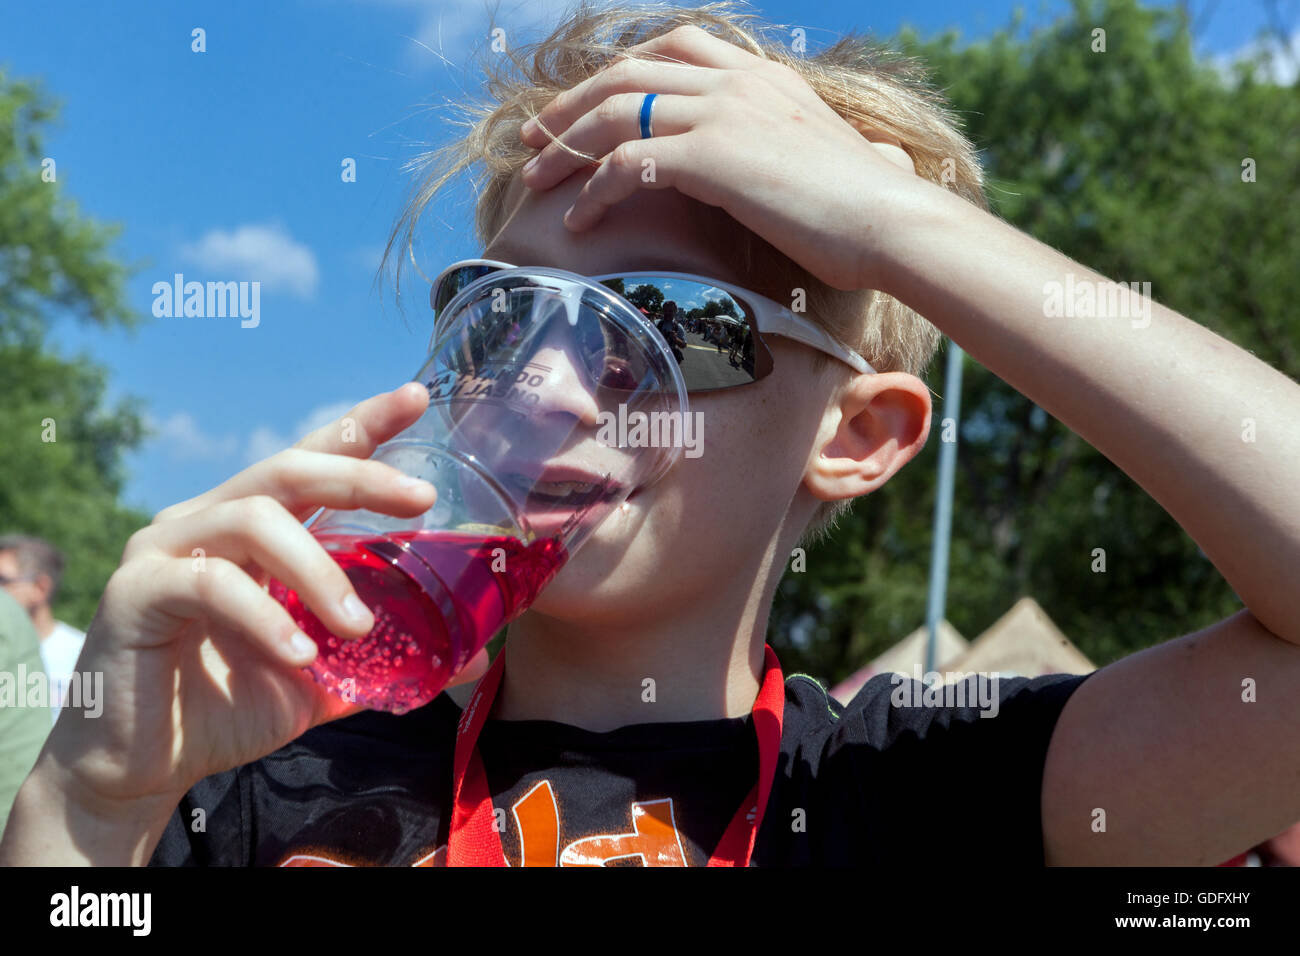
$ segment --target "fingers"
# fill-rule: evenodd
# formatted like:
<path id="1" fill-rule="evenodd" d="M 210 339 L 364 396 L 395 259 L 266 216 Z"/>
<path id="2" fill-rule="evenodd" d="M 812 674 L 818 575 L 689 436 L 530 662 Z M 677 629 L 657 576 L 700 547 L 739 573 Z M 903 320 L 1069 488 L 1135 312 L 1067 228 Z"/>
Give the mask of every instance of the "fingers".
<path id="1" fill-rule="evenodd" d="M 223 502 L 260 495 L 271 496 L 300 521 L 320 507 L 348 510 L 360 508 L 401 517 L 415 517 L 433 506 L 437 493 L 428 482 L 411 478 L 385 463 L 293 448 L 282 452 L 252 466 L 210 491 L 160 512 L 154 519 L 155 525 L 186 517 Z"/>
<path id="2" fill-rule="evenodd" d="M 599 158 L 607 155 L 623 142 L 641 140 L 640 116 L 645 94 L 633 92 L 613 93 L 575 121 L 564 133 L 563 146 L 550 143 L 521 171 L 521 180 L 528 189 L 544 191 L 565 180 L 575 171 L 593 165 L 589 161 L 568 151 L 565 146 Z M 661 94 L 652 103 L 652 122 L 655 139 L 660 139 L 689 131 L 695 125 L 698 110 L 707 105 L 698 98 Z"/>
<path id="3" fill-rule="evenodd" d="M 525 184 L 532 186 L 530 178 L 558 182 L 567 177 L 550 170 L 553 160 L 566 159 L 573 170 L 586 163 L 551 141 L 551 136 L 563 138 L 563 145 L 601 158 L 620 141 L 640 138 L 640 108 L 647 90 L 660 94 L 653 106 L 653 125 L 656 136 L 668 134 L 671 122 L 662 109 L 666 95 L 690 96 L 708 93 L 720 84 L 716 71 L 646 60 L 624 59 L 558 96 L 541 110 L 534 125 L 521 129 L 521 140 L 527 144 L 542 147 L 542 151 L 525 173 Z"/>
<path id="4" fill-rule="evenodd" d="M 617 61 L 576 86 L 559 94 L 539 112 L 533 125 L 521 130 L 521 140 L 528 145 L 542 148 L 550 141 L 546 129 L 557 137 L 615 93 L 652 91 L 664 94 L 699 95 L 716 86 L 721 78 L 709 70 L 760 72 L 770 79 L 790 72 L 783 64 L 751 53 L 694 25 L 684 25 L 664 34 L 628 48 Z"/>
<path id="5" fill-rule="evenodd" d="M 394 391 L 375 396 L 359 404 L 338 420 L 320 428 L 301 439 L 294 447 L 306 450 L 368 459 L 378 446 L 415 422 L 428 406 L 428 390 L 418 382 L 409 382 Z"/>
<path id="6" fill-rule="evenodd" d="M 755 55 L 692 24 L 688 24 L 629 48 L 626 52 L 632 55 L 647 55 L 699 66 L 720 69 L 762 69 L 768 66 L 775 66 L 774 62 Z"/>
<path id="7" fill-rule="evenodd" d="M 128 587 L 135 591 L 146 590 L 150 597 L 150 608 L 183 619 L 207 619 L 240 636 L 278 660 L 295 667 L 303 667 L 317 655 L 314 642 L 299 630 L 288 611 L 232 562 L 220 557 L 206 558 L 200 571 L 189 558 L 159 558 L 122 567 L 114 576 L 118 587 Z M 123 573 L 128 578 L 140 576 L 143 580 L 121 584 Z"/>
<path id="8" fill-rule="evenodd" d="M 292 448 L 255 464 L 214 489 L 164 509 L 154 517 L 153 522 L 158 523 L 184 516 L 220 501 L 262 493 L 276 494 L 290 511 L 305 518 L 319 507 L 359 507 L 346 505 L 335 506 L 323 501 L 310 505 L 282 500 L 294 491 L 294 467 L 308 468 L 302 452 L 368 459 L 377 447 L 416 421 L 427 407 L 428 390 L 418 382 L 411 382 L 394 391 L 375 396 L 359 404 L 340 419 L 307 435 Z M 277 483 L 267 486 L 268 477 L 277 479 Z M 405 517 L 412 512 L 400 512 Z"/>
<path id="9" fill-rule="evenodd" d="M 347 576 L 319 541 L 276 500 L 266 496 L 255 496 L 217 504 L 193 514 L 185 522 L 173 521 L 161 524 L 151 533 L 150 544 L 165 554 L 180 557 L 191 556 L 196 548 L 237 565 L 255 564 L 295 591 L 330 631 L 342 637 L 363 637 L 374 625 L 373 615 L 356 594 Z"/>
<path id="10" fill-rule="evenodd" d="M 656 137 L 650 140 L 637 139 L 620 144 L 588 179 L 563 218 L 564 225 L 571 231 L 577 232 L 594 227 L 610 208 L 644 189 L 682 188 L 678 178 L 687 165 L 675 162 L 675 158 L 690 148 L 686 133 L 674 136 Z M 642 160 L 652 149 L 658 162 L 656 178 L 648 182 L 642 180 Z"/>

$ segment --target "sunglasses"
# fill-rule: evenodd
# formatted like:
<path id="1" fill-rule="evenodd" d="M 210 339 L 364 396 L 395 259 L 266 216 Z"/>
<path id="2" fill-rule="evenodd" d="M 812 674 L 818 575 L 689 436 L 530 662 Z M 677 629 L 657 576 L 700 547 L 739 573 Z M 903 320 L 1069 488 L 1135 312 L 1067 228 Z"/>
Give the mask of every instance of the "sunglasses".
<path id="1" fill-rule="evenodd" d="M 715 391 L 751 384 L 771 374 L 774 362 L 763 335 L 776 335 L 799 342 L 844 362 L 860 374 L 876 372 L 861 355 L 840 343 L 825 330 L 774 301 L 729 283 L 684 273 L 670 272 L 626 272 L 586 277 L 601 283 L 647 317 L 676 359 L 688 393 Z M 461 290 L 488 274 L 517 267 L 496 260 L 472 259 L 453 263 L 434 280 L 429 297 L 435 320 L 434 339 L 439 335 L 444 309 Z"/>

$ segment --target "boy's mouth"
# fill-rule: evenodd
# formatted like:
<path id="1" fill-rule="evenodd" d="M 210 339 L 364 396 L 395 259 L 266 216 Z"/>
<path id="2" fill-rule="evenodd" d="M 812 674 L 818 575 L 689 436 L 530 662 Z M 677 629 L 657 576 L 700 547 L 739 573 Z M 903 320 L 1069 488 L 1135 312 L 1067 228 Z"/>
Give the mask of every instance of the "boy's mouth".
<path id="1" fill-rule="evenodd" d="M 605 478 L 577 469 L 566 467 L 548 467 L 535 476 L 516 471 L 507 473 L 504 483 L 525 497 L 526 506 L 529 511 L 576 511 L 618 494 L 619 488 L 612 478 Z"/>

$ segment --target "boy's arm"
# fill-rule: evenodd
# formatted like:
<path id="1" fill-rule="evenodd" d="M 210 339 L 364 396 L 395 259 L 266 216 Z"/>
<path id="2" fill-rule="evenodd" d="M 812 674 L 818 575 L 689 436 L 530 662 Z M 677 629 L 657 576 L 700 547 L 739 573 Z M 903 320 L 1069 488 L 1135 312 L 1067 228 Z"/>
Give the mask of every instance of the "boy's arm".
<path id="1" fill-rule="evenodd" d="M 1246 610 L 1200 632 L 1169 641 L 1113 663 L 1084 682 L 1065 705 L 1051 739 L 1044 771 L 1042 805 L 1046 862 L 1073 865 L 1216 865 L 1284 831 L 1300 818 L 1300 649 L 1269 632 Z M 1242 687 L 1247 678 L 1253 683 L 1253 696 Z M 1093 828 L 1103 818 L 1106 830 Z"/>
<path id="2" fill-rule="evenodd" d="M 1048 755 L 1043 788 L 1046 857 L 1052 863 L 1218 863 L 1300 820 L 1300 483 L 1300 386 L 1253 356 L 1178 313 L 1146 299 L 1136 304 L 1150 311 L 1105 312 L 1108 296 L 1096 293 L 1094 317 L 1070 317 L 1082 284 L 1114 285 L 1103 277 L 937 186 L 921 182 L 894 226 L 877 236 L 885 280 L 874 284 L 924 315 L 977 360 L 1079 434 L 1139 483 L 1190 534 L 1248 608 L 1204 631 L 1146 650 L 1102 670 L 1082 686 L 1063 710 Z M 1106 831 L 1093 832 L 1094 809 L 1105 810 Z M 1243 701 L 1245 679 L 1256 682 L 1256 702 Z"/>

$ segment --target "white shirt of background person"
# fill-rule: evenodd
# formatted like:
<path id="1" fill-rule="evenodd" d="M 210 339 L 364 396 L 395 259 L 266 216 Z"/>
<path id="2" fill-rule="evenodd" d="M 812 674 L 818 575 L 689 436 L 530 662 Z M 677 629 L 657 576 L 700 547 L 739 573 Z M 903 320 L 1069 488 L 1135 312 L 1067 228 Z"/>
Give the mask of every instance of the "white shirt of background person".
<path id="1" fill-rule="evenodd" d="M 50 633 L 41 641 L 40 650 L 43 665 L 50 682 L 51 698 L 51 723 L 56 722 L 73 675 L 85 638 L 85 633 L 63 622 L 56 620 Z"/>

